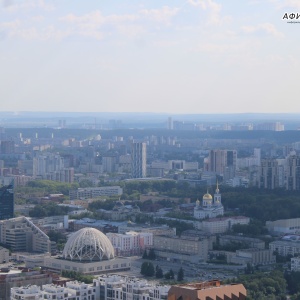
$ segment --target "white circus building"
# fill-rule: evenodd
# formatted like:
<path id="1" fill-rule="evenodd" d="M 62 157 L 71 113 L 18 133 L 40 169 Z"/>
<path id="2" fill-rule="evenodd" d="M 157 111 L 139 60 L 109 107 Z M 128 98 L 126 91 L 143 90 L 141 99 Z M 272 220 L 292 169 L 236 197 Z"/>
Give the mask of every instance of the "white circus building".
<path id="1" fill-rule="evenodd" d="M 44 257 L 42 267 L 54 271 L 73 271 L 85 274 L 96 274 L 114 272 L 125 270 L 129 270 L 131 266 L 130 260 L 125 258 L 115 257 L 114 249 L 108 238 L 100 231 L 94 228 L 83 228 L 72 234 L 65 245 L 62 256 L 50 257 Z M 40 258 L 37 262 L 36 266 L 41 266 Z M 30 265 L 32 267 L 33 262 L 31 258 Z"/>
<path id="2" fill-rule="evenodd" d="M 221 196 L 217 183 L 217 187 L 215 191 L 214 197 L 213 197 L 207 192 L 203 197 L 202 201 L 202 205 L 201 205 L 199 200 L 196 201 L 196 205 L 194 209 L 194 217 L 197 219 L 215 218 L 215 217 L 224 215 L 224 208 L 221 201 Z"/>
<path id="3" fill-rule="evenodd" d="M 68 240 L 64 248 L 63 253 L 63 259 L 82 261 L 96 261 L 109 260 L 114 258 L 114 249 L 109 239 L 100 231 L 96 229 L 92 228 L 83 228 L 72 235 Z"/>

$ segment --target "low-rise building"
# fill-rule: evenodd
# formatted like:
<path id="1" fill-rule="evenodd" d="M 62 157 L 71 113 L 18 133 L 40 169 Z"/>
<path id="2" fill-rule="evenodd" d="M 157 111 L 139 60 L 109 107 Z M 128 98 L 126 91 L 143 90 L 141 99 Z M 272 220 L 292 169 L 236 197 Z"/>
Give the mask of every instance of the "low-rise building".
<path id="1" fill-rule="evenodd" d="M 247 248 L 254 248 L 265 249 L 265 242 L 262 240 L 255 238 L 246 237 L 242 236 L 230 235 L 224 235 L 219 237 L 219 244 L 222 246 L 227 245 L 231 243 L 246 245 L 247 245 Z"/>
<path id="2" fill-rule="evenodd" d="M 206 261 L 208 256 L 208 252 L 210 248 L 210 237 L 206 236 L 202 236 L 194 237 L 184 236 L 180 237 L 176 236 L 172 237 L 168 236 L 157 236 L 159 235 L 153 237 L 153 246 L 156 256 L 167 260 L 185 262 L 183 261 L 196 263 L 200 261 Z"/>
<path id="3" fill-rule="evenodd" d="M 300 232 L 300 218 L 294 218 L 290 219 L 284 219 L 273 221 L 268 221 L 266 222 L 266 226 L 270 233 L 272 234 L 276 234 L 280 235 L 285 234 L 295 234 Z"/>
<path id="4" fill-rule="evenodd" d="M 117 201 L 115 205 L 112 210 L 108 210 L 100 209 L 96 211 L 101 214 L 105 219 L 109 219 L 115 221 L 122 221 L 134 218 L 140 213 L 140 209 L 136 204 L 134 205 L 125 205 L 121 202 L 123 201 Z"/>
<path id="5" fill-rule="evenodd" d="M 214 280 L 216 281 L 210 281 L 206 282 L 185 284 L 179 285 L 175 285 L 171 287 L 168 293 L 168 300 L 175 300 L 180 299 L 187 300 L 185 299 L 194 300 L 245 300 L 247 295 L 245 287 L 241 284 L 230 284 L 222 285 L 220 281 Z"/>
<path id="6" fill-rule="evenodd" d="M 41 273 L 40 271 L 36 271 L 25 269 L 21 270 L 14 270 L 7 273 L 1 273 L 0 280 L 0 299 L 2 300 L 10 299 L 11 292 L 11 288 L 15 287 L 26 286 L 34 284 L 38 286 L 40 286 L 44 284 L 47 284 L 52 283 L 52 278 L 50 274 L 46 273 Z"/>
<path id="7" fill-rule="evenodd" d="M 270 244 L 269 242 L 269 248 L 270 250 L 279 254 L 283 256 L 287 256 L 290 255 L 295 256 L 296 254 L 300 254 L 300 240 L 298 240 L 283 238 L 283 239 L 271 242 Z"/>
<path id="8" fill-rule="evenodd" d="M 246 249 L 236 250 L 236 251 L 235 255 L 231 257 L 230 263 L 245 264 L 249 263 L 253 265 L 266 265 L 276 263 L 276 257 L 271 250 L 267 249 L 249 248 L 251 249 Z"/>
<path id="9" fill-rule="evenodd" d="M 126 256 L 137 255 L 142 254 L 144 250 L 153 246 L 153 235 L 152 233 L 140 232 L 129 231 L 124 234 L 116 233 L 107 233 L 106 235 L 111 242 L 114 248 L 116 256 Z"/>
<path id="10" fill-rule="evenodd" d="M 296 272 L 300 271 L 300 257 L 295 257 L 291 258 L 291 270 L 294 271 L 298 271 Z"/>
<path id="11" fill-rule="evenodd" d="M 76 190 L 70 190 L 69 192 L 70 200 L 80 199 L 84 199 L 95 198 L 105 196 L 121 196 L 123 192 L 123 189 L 119 186 L 107 186 L 105 187 L 85 188 L 80 188 Z"/>
<path id="12" fill-rule="evenodd" d="M 221 233 L 225 233 L 231 229 L 233 225 L 238 224 L 242 224 L 246 225 L 250 223 L 250 218 L 243 216 L 234 216 L 232 217 L 227 217 L 213 218 L 205 220 L 204 220 L 198 225 L 202 228 L 198 228 L 213 234 Z"/>

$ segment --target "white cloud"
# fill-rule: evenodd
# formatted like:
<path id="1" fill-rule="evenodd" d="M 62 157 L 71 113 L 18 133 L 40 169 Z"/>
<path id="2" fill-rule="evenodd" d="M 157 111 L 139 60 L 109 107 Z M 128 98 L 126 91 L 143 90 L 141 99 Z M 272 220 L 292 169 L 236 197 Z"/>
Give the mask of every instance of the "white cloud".
<path id="1" fill-rule="evenodd" d="M 300 1 L 298 0 L 269 0 L 269 2 L 273 3 L 277 9 L 282 9 L 286 8 L 293 9 L 300 9 Z"/>
<path id="2" fill-rule="evenodd" d="M 31 16 L 31 20 L 34 22 L 40 22 L 44 20 L 45 18 L 45 17 L 41 15 L 37 15 L 32 17 Z"/>
<path id="3" fill-rule="evenodd" d="M 282 38 L 284 36 L 283 33 L 282 33 L 276 29 L 274 25 L 270 23 L 264 23 L 254 26 L 244 26 L 242 27 L 242 31 L 245 33 L 251 34 L 254 33 L 258 33 L 262 32 L 273 36 L 278 38 Z"/>
<path id="4" fill-rule="evenodd" d="M 0 23 L 0 31 L 4 32 L 5 36 L 9 38 L 18 38 L 26 40 L 51 40 L 49 39 L 56 40 L 60 40 L 71 34 L 67 31 L 58 30 L 53 26 L 49 26 L 38 28 L 33 26 L 29 27 L 25 27 L 19 19 L 9 22 L 4 22 Z"/>
<path id="5" fill-rule="evenodd" d="M 47 1 L 43 0 L 29 0 L 21 1 L 17 3 L 11 0 L 3 0 L 3 5 L 7 11 L 12 12 L 23 11 L 25 10 L 40 9 L 48 11 L 50 11 L 54 10 L 54 6 L 51 4 L 45 2 Z"/>
<path id="6" fill-rule="evenodd" d="M 134 28 L 134 26 L 124 25 L 129 23 L 129 24 L 138 19 L 138 16 L 131 14 L 118 15 L 114 14 L 105 16 L 98 10 L 81 16 L 77 16 L 73 14 L 69 14 L 59 19 L 64 22 L 65 22 L 74 26 L 72 29 L 73 33 L 101 40 L 109 32 L 107 28 L 105 31 L 103 27 L 108 25 L 112 26 L 123 33 L 127 33 L 131 36 L 136 33 L 140 31 L 140 28 Z"/>
<path id="7" fill-rule="evenodd" d="M 231 16 L 223 16 L 222 18 L 221 14 L 222 6 L 216 2 L 212 0 L 187 0 L 187 4 L 188 3 L 193 6 L 200 6 L 203 10 L 208 11 L 208 19 L 207 24 L 210 25 L 220 25 L 231 20 Z"/>
<path id="8" fill-rule="evenodd" d="M 173 8 L 166 6 L 164 6 L 160 9 L 144 9 L 140 11 L 140 13 L 143 17 L 157 22 L 161 22 L 167 24 L 168 26 L 171 22 L 171 18 L 178 14 L 179 10 L 179 8 Z"/>

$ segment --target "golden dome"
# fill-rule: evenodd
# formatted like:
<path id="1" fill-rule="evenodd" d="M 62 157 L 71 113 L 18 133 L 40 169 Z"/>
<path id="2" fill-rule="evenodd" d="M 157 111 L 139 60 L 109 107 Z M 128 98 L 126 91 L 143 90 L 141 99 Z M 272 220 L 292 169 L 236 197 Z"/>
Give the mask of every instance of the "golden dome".
<path id="1" fill-rule="evenodd" d="M 205 195 L 204 193 L 203 200 L 212 200 L 212 196 L 208 193 L 206 193 Z"/>

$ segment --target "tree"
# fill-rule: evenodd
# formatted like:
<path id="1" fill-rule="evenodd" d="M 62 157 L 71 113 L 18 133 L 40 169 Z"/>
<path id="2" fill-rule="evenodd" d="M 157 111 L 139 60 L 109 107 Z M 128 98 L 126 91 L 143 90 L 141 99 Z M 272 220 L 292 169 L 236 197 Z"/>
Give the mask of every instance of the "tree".
<path id="1" fill-rule="evenodd" d="M 156 258 L 156 255 L 154 249 L 153 248 L 149 250 L 148 259 L 153 260 L 157 259 Z"/>
<path id="2" fill-rule="evenodd" d="M 174 279 L 175 277 L 174 272 L 171 268 L 169 272 L 170 274 L 170 279 Z"/>
<path id="3" fill-rule="evenodd" d="M 156 271 L 155 276 L 157 278 L 163 278 L 163 272 L 161 268 L 157 265 L 156 267 Z"/>
<path id="4" fill-rule="evenodd" d="M 165 279 L 174 279 L 174 272 L 171 268 L 170 271 L 168 271 L 165 275 Z"/>
<path id="5" fill-rule="evenodd" d="M 181 267 L 178 272 L 177 275 L 177 281 L 183 281 L 184 277 L 184 272 L 182 267 Z"/>
<path id="6" fill-rule="evenodd" d="M 143 259 L 148 259 L 148 255 L 146 250 L 144 250 L 144 252 L 142 256 Z"/>
<path id="7" fill-rule="evenodd" d="M 150 277 L 154 276 L 155 272 L 155 270 L 153 264 L 150 262 L 143 262 L 143 264 L 141 266 L 141 271 L 140 273 L 145 276 Z"/>

